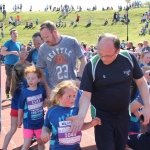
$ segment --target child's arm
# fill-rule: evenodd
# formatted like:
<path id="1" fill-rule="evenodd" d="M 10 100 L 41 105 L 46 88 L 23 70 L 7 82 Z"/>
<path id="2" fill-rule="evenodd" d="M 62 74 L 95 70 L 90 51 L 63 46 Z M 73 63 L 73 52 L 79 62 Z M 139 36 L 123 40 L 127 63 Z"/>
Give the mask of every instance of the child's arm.
<path id="1" fill-rule="evenodd" d="M 50 140 L 50 133 L 51 135 L 50 129 L 44 126 L 42 127 L 41 140 L 44 142 L 46 142 Z"/>
<path id="2" fill-rule="evenodd" d="M 49 99 L 45 98 L 43 103 L 43 107 L 48 107 L 48 105 Z"/>
<path id="3" fill-rule="evenodd" d="M 18 128 L 20 128 L 22 124 L 22 119 L 23 113 L 23 109 L 19 109 L 18 112 Z"/>
<path id="4" fill-rule="evenodd" d="M 97 117 L 95 117 L 91 122 L 85 123 L 83 125 L 81 130 L 86 130 L 97 125 L 101 125 L 101 120 Z"/>

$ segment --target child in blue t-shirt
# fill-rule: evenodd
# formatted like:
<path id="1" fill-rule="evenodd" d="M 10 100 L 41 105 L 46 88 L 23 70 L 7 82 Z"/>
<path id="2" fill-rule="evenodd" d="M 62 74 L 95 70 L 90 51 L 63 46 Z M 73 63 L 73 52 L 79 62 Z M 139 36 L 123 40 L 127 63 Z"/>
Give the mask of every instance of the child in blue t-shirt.
<path id="1" fill-rule="evenodd" d="M 66 121 L 66 118 L 77 115 L 78 113 L 78 107 L 74 106 L 75 104 L 76 97 L 78 90 L 77 85 L 76 87 L 75 83 L 70 80 L 65 80 L 67 81 L 63 81 L 57 85 L 51 94 L 51 107 L 48 111 L 46 115 L 46 119 L 45 119 L 43 128 L 42 129 L 41 140 L 45 142 L 49 141 L 50 139 L 50 150 L 81 150 L 79 143 L 80 143 L 81 139 L 81 131 L 80 131 L 76 133 L 71 133 L 70 130 L 72 121 Z M 91 122 L 87 123 L 84 123 L 82 130 L 85 130 L 99 124 L 100 126 L 100 119 L 98 118 L 94 118 Z M 50 138 L 50 134 L 52 134 L 51 136 Z"/>
<path id="2" fill-rule="evenodd" d="M 24 71 L 26 66 L 22 63 L 18 63 L 14 65 L 12 72 L 11 89 L 12 100 L 11 101 L 11 110 L 10 114 L 11 118 L 11 127 L 9 131 L 6 135 L 4 141 L 2 150 L 7 150 L 8 145 L 12 137 L 16 131 L 17 127 L 18 113 L 18 103 L 20 94 L 23 88 L 27 87 L 27 83 L 24 77 Z"/>
<path id="3" fill-rule="evenodd" d="M 22 124 L 22 114 L 24 113 L 23 121 L 24 131 L 23 130 L 24 138 L 24 143 L 22 149 L 23 150 L 29 149 L 31 141 L 32 138 L 34 134 L 36 135 L 38 146 L 38 150 L 43 150 L 44 148 L 44 144 L 41 140 L 40 138 L 43 124 L 44 122 L 44 112 L 43 107 L 44 103 L 46 103 L 45 97 L 45 93 L 44 89 L 40 86 L 38 86 L 42 75 L 39 69 L 34 66 L 30 66 L 25 69 L 25 74 L 27 81 L 29 87 L 22 90 L 19 100 L 19 104 L 18 121 L 18 126 L 19 128 Z"/>

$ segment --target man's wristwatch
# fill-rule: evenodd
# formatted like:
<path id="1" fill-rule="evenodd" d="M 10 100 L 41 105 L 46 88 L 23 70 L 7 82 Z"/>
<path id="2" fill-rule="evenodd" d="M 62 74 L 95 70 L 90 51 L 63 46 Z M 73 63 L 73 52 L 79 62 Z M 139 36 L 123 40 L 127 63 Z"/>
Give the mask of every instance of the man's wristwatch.
<path id="1" fill-rule="evenodd" d="M 77 76 L 77 79 L 81 81 L 82 79 L 82 77 Z"/>

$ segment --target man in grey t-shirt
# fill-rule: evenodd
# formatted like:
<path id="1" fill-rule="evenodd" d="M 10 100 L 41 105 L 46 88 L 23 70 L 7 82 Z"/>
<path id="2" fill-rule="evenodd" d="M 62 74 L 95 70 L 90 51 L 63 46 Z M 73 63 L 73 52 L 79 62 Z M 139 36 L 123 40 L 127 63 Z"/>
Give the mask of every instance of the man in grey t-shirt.
<path id="1" fill-rule="evenodd" d="M 42 80 L 47 93 L 47 97 L 49 98 L 51 89 L 55 87 L 58 83 L 64 80 L 71 79 L 75 80 L 76 78 L 76 66 L 75 68 L 77 61 L 78 58 L 81 62 L 80 69 L 78 76 L 81 77 L 83 72 L 84 67 L 86 63 L 86 60 L 83 53 L 81 46 L 75 38 L 68 36 L 63 36 L 59 34 L 57 29 L 54 23 L 50 21 L 45 21 L 40 27 L 40 34 L 44 41 L 44 44 L 42 44 L 39 50 L 37 63 L 37 67 L 40 68 L 40 69 L 43 74 L 43 76 Z M 48 69 L 48 73 L 47 71 L 48 77 L 48 85 L 47 83 L 44 74 L 44 70 L 47 66 Z"/>

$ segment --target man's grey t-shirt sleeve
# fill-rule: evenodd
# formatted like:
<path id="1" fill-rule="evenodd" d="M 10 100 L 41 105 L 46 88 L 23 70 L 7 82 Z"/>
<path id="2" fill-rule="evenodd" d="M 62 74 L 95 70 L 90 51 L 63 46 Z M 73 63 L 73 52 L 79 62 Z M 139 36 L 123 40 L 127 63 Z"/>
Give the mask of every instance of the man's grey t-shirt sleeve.
<path id="1" fill-rule="evenodd" d="M 46 60 L 45 62 L 46 58 L 44 58 L 44 54 L 42 53 L 42 49 L 39 49 L 37 60 L 37 64 L 36 65 L 38 68 L 45 69 L 47 65 L 46 64 Z"/>
<path id="2" fill-rule="evenodd" d="M 74 47 L 75 53 L 77 58 L 80 59 L 84 56 L 84 53 L 81 45 L 75 38 L 74 43 Z"/>

